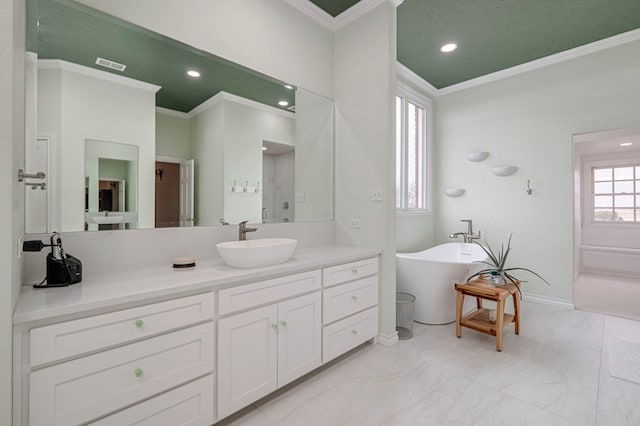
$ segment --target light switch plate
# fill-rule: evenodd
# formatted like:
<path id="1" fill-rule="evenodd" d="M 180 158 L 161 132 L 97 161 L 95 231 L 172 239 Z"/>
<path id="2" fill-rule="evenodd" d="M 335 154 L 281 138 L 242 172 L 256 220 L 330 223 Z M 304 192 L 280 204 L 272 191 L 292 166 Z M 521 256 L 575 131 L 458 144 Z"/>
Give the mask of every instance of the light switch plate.
<path id="1" fill-rule="evenodd" d="M 360 219 L 356 218 L 352 218 L 351 221 L 351 228 L 358 229 L 359 229 L 361 225 L 360 224 Z"/>
<path id="2" fill-rule="evenodd" d="M 383 201 L 383 193 L 382 189 L 378 188 L 371 190 L 371 201 L 374 202 L 379 202 Z"/>

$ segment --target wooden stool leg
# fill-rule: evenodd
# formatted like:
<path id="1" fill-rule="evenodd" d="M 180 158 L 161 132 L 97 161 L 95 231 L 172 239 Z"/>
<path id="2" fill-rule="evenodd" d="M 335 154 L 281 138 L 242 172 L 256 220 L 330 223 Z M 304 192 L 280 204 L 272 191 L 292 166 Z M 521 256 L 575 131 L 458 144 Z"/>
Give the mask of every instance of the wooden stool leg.
<path id="1" fill-rule="evenodd" d="M 483 308 L 482 307 L 482 299 L 480 297 L 476 297 L 477 307 L 479 309 Z"/>
<path id="2" fill-rule="evenodd" d="M 462 292 L 463 291 L 457 291 L 456 304 L 456 335 L 459 339 L 461 336 L 461 321 L 463 306 L 464 296 Z"/>
<path id="3" fill-rule="evenodd" d="M 497 299 L 496 320 L 496 350 L 501 352 L 502 348 L 502 336 L 503 332 L 504 310 L 504 299 Z"/>
<path id="4" fill-rule="evenodd" d="M 515 334 L 518 335 L 520 330 L 520 300 L 519 293 L 514 293 L 513 295 L 514 307 L 514 314 L 515 330 Z"/>

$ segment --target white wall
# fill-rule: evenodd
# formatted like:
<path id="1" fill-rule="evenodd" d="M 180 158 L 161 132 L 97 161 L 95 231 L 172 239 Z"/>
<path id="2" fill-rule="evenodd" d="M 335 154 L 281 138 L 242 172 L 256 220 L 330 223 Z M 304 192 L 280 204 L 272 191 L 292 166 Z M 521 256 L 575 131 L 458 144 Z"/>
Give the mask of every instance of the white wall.
<path id="1" fill-rule="evenodd" d="M 303 89 L 297 89 L 296 94 L 295 141 L 295 200 L 291 199 L 290 203 L 295 205 L 295 221 L 326 220 L 333 217 L 333 196 L 334 178 L 333 174 L 334 166 L 333 156 L 334 122 L 334 105 L 332 101 Z"/>
<path id="2" fill-rule="evenodd" d="M 186 115 L 182 116 L 173 115 L 158 111 L 156 111 L 156 127 L 155 131 L 156 151 L 156 156 L 164 156 L 175 157 L 183 159 L 191 159 L 191 155 L 189 145 L 189 120 Z"/>
<path id="3" fill-rule="evenodd" d="M 58 156 L 59 186 L 61 213 L 61 222 L 59 230 L 66 232 L 84 230 L 84 167 L 85 141 L 89 139 L 135 145 L 139 148 L 138 171 L 139 175 L 138 208 L 139 228 L 154 227 L 155 119 L 155 93 L 145 89 L 139 89 L 61 68 L 43 69 L 38 70 L 38 133 L 54 134 L 59 142 Z"/>
<path id="4" fill-rule="evenodd" d="M 24 81 L 25 47 L 25 2 L 18 0 L 0 2 L 0 123 L 0 185 L 0 191 L 3 195 L 3 200 L 0 204 L 0 288 L 0 425 L 8 425 L 12 424 L 12 316 L 22 280 L 22 259 L 18 257 L 17 242 L 24 229 L 24 184 L 17 181 L 17 169 L 24 165 L 25 115 L 25 85 Z"/>
<path id="5" fill-rule="evenodd" d="M 218 224 L 220 219 L 224 218 L 223 206 L 224 198 L 223 188 L 218 184 L 211 184 L 224 181 L 224 107 L 220 101 L 190 118 L 190 152 L 194 159 L 194 198 L 195 226 Z"/>
<path id="6" fill-rule="evenodd" d="M 381 249 L 380 320 L 380 334 L 390 340 L 395 338 L 395 166 L 394 122 L 396 43 L 396 9 L 391 3 L 385 2 L 335 33 L 335 60 L 334 64 L 336 121 L 335 174 L 335 193 L 337 233 L 337 241 Z M 371 189 L 382 188 L 384 202 L 371 202 Z M 361 227 L 356 229 L 350 227 L 351 218 L 359 219 Z"/>
<path id="7" fill-rule="evenodd" d="M 436 113 L 436 164 L 443 165 L 437 168 L 436 192 L 439 196 L 436 235 L 437 241 L 448 241 L 448 234 L 465 229 L 460 219 L 473 219 L 475 228 L 481 230 L 490 243 L 499 244 L 513 232 L 513 250 L 510 256 L 511 265 L 529 267 L 544 276 L 553 286 L 548 287 L 532 277 L 525 288 L 525 292 L 566 300 L 572 300 L 573 267 L 573 156 L 572 135 L 591 131 L 638 126 L 640 122 L 640 43 L 635 42 L 438 98 Z M 519 166 L 517 173 L 508 177 L 497 177 L 491 174 L 491 167 L 502 164 Z M 464 185 L 467 192 L 460 198 L 448 198 L 442 194 L 442 188 L 454 184 Z M 489 159 L 479 163 L 470 163 L 465 158 L 466 153 L 479 150 L 490 151 Z M 527 179 L 531 179 L 534 190 L 533 195 L 526 195 Z"/>
<path id="8" fill-rule="evenodd" d="M 80 0 L 80 2 L 180 41 L 281 80 L 332 97 L 333 87 L 333 33 L 282 0 L 203 1 L 199 0 L 185 0 L 178 2 L 171 0 Z"/>

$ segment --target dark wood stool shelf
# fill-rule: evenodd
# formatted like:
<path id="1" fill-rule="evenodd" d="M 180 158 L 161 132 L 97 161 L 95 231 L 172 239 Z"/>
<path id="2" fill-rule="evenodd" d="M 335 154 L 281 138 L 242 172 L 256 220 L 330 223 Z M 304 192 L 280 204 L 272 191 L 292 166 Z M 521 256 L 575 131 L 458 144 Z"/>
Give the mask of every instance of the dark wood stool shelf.
<path id="1" fill-rule="evenodd" d="M 496 337 L 496 350 L 501 352 L 503 328 L 513 322 L 515 323 L 515 334 L 519 334 L 520 324 L 520 280 L 516 284 L 510 283 L 505 287 L 493 287 L 484 275 L 480 278 L 463 284 L 455 284 L 455 289 L 457 293 L 456 304 L 456 335 L 460 339 L 463 326 Z M 477 309 L 462 317 L 463 304 L 465 296 L 475 297 L 477 302 Z M 482 300 L 496 301 L 496 318 L 494 322 L 490 318 L 490 310 L 482 307 Z M 514 314 L 504 313 L 504 307 L 506 299 L 511 296 L 513 298 Z"/>

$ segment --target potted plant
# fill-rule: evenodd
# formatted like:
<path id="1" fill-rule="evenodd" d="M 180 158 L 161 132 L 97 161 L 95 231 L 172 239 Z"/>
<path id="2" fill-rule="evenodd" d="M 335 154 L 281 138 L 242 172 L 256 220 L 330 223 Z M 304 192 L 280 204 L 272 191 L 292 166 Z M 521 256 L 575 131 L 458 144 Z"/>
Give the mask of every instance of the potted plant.
<path id="1" fill-rule="evenodd" d="M 511 271 L 520 270 L 526 271 L 533 274 L 549 285 L 551 284 L 537 273 L 527 268 L 521 267 L 506 267 L 507 259 L 511 249 L 511 241 L 512 235 L 511 233 L 506 248 L 502 244 L 500 251 L 495 253 L 485 239 L 485 245 L 476 242 L 485 252 L 490 259 L 487 261 L 476 261 L 482 263 L 488 266 L 488 267 L 470 276 L 467 280 L 467 283 L 474 278 L 484 274 L 488 274 L 490 283 L 495 286 L 507 286 L 510 284 L 514 285 L 520 292 L 517 282 L 520 281 L 511 274 Z"/>

